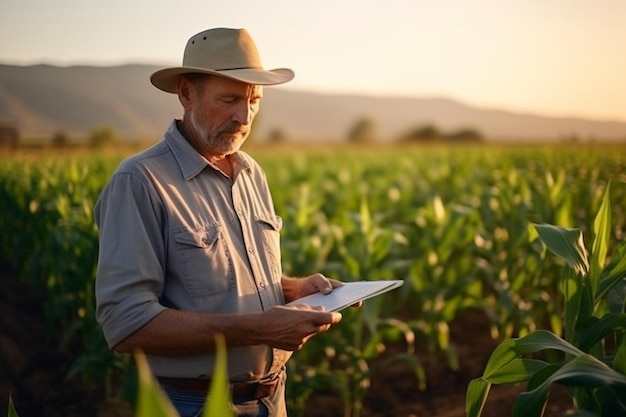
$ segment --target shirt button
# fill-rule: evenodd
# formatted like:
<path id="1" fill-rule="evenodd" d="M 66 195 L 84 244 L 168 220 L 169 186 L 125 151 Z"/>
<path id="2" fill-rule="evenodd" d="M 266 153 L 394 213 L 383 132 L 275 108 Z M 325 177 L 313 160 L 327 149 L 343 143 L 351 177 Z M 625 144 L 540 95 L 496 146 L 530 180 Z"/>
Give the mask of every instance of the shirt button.
<path id="1" fill-rule="evenodd" d="M 252 254 L 254 253 L 254 249 L 250 247 L 249 249 L 248 247 L 248 251 L 251 255 Z"/>

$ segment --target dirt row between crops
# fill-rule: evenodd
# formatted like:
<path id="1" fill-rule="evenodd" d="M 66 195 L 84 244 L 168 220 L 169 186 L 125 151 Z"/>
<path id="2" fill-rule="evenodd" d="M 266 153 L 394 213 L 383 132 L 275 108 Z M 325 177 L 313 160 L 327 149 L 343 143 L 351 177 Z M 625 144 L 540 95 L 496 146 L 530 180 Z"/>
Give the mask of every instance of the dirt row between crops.
<path id="1" fill-rule="evenodd" d="M 70 365 L 80 352 L 78 346 L 60 351 L 54 348 L 55 334 L 47 335 L 44 322 L 43 299 L 17 278 L 6 263 L 0 262 L 0 280 L 2 287 L 0 294 L 0 417 L 7 408 L 10 392 L 20 417 L 130 417 L 133 413 L 128 405 L 103 400 L 101 389 L 84 382 L 79 378 L 68 380 L 66 376 Z M 465 313 L 451 324 L 451 340 L 458 348 L 461 370 L 453 371 L 448 368 L 444 358 L 430 358 L 426 355 L 419 355 L 426 368 L 428 386 L 426 392 L 419 391 L 416 377 L 406 366 L 399 363 L 382 367 L 373 362 L 372 367 L 375 371 L 370 389 L 364 401 L 363 417 L 423 417 L 465 417 L 465 393 L 469 380 L 482 374 L 485 364 L 496 343 L 490 338 L 488 321 L 484 314 L 474 311 Z M 513 401 L 524 386 L 494 386 L 490 394 L 482 416 L 499 417 L 510 415 Z M 338 397 L 330 392 L 319 392 L 310 397 L 303 417 L 343 417 L 343 407 Z M 569 406 L 567 396 L 561 394 L 551 398 L 545 416 L 561 415 Z"/>

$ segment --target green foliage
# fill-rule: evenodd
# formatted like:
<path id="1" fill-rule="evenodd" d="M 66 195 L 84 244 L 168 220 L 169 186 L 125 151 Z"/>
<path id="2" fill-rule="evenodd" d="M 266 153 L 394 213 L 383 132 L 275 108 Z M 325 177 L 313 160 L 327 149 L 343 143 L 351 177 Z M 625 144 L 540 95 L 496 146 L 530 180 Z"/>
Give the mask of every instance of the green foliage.
<path id="1" fill-rule="evenodd" d="M 228 377 L 227 364 L 226 345 L 224 337 L 221 334 L 216 337 L 216 353 L 214 369 L 211 380 L 211 384 L 203 412 L 203 417 L 220 416 L 227 416 L 233 414 L 230 405 L 230 395 L 228 389 Z"/>
<path id="2" fill-rule="evenodd" d="M 519 148 L 509 149 L 457 146 L 446 148 L 359 149 L 292 151 L 255 149 L 254 155 L 266 171 L 277 211 L 286 224 L 281 233 L 283 266 L 286 274 L 299 276 L 318 271 L 342 280 L 402 278 L 406 284 L 396 291 L 366 302 L 362 309 L 346 310 L 343 321 L 330 331 L 312 338 L 290 361 L 287 392 L 290 415 L 297 415 L 312 392 L 331 389 L 342 397 L 348 415 L 357 416 L 372 377 L 389 362 L 401 362 L 411 369 L 422 390 L 429 384 L 422 361 L 415 353 L 419 345 L 436 358 L 443 353 L 452 369 L 460 367 L 454 342 L 451 338 L 449 324 L 469 309 L 480 309 L 490 316 L 494 338 L 504 339 L 527 335 L 548 323 L 554 334 L 578 335 L 574 345 L 587 354 L 595 354 L 600 336 L 619 324 L 624 301 L 616 289 L 624 284 L 618 271 L 626 268 L 626 248 L 617 244 L 626 234 L 626 218 L 622 205 L 626 197 L 626 187 L 613 187 L 613 205 L 605 204 L 614 220 L 594 222 L 594 215 L 603 204 L 603 194 L 609 180 L 622 178 L 626 157 L 623 148 Z M 82 346 L 69 374 L 113 396 L 121 396 L 120 388 L 133 362 L 131 357 L 110 352 L 95 321 L 93 291 L 97 253 L 97 233 L 91 211 L 100 190 L 120 161 L 121 156 L 76 156 L 21 157 L 0 157 L 0 246 L 19 275 L 45 298 L 46 322 L 50 331 L 48 343 L 57 343 L 57 347 Z M 591 292 L 574 291 L 578 279 L 573 269 L 560 280 L 564 260 L 550 256 L 538 237 L 541 227 L 528 228 L 529 221 L 580 227 L 584 231 L 596 230 L 605 237 L 591 248 L 588 277 L 600 275 Z M 585 331 L 570 328 L 571 319 L 564 320 L 565 298 L 558 296 L 561 291 L 569 291 L 567 300 L 580 300 L 580 307 L 567 312 L 589 317 L 586 311 L 595 312 Z M 615 351 L 614 368 L 624 370 L 624 350 Z M 534 366 L 525 358 L 516 369 Z"/>
<path id="3" fill-rule="evenodd" d="M 144 354 L 136 352 L 135 357 L 137 368 L 139 384 L 138 391 L 138 398 L 136 406 L 136 411 L 135 415 L 138 417 L 175 417 L 179 416 L 166 394 L 158 386 L 151 372 Z"/>
<path id="4" fill-rule="evenodd" d="M 626 314 L 624 310 L 625 300 L 626 263 L 623 259 L 626 243 L 622 241 L 615 250 L 616 254 L 614 261 L 605 266 L 610 238 L 611 210 L 608 186 L 593 224 L 594 238 L 590 257 L 585 246 L 582 232 L 578 229 L 566 228 L 544 224 L 534 226 L 547 249 L 565 261 L 561 282 L 561 289 L 564 297 L 565 339 L 545 330 L 536 330 L 521 338 L 504 340 L 492 353 L 482 377 L 473 380 L 468 387 L 466 408 L 468 417 L 480 417 L 491 384 L 498 384 L 528 381 L 527 390 L 519 395 L 513 407 L 512 416 L 530 417 L 543 415 L 552 384 L 560 384 L 566 387 L 573 399 L 573 408 L 590 416 L 626 416 Z M 554 350 L 562 352 L 556 360 L 536 360 L 531 357 Z M 616 297 L 607 297 L 612 292 Z"/>
<path id="5" fill-rule="evenodd" d="M 137 366 L 139 385 L 135 417 L 178 417 L 179 415 L 164 392 L 157 384 L 150 370 L 144 354 L 139 352 L 134 355 Z M 224 337 L 220 334 L 216 339 L 216 350 L 215 365 L 205 405 L 203 411 L 203 417 L 233 415 L 230 403 L 231 399 L 228 388 L 226 347 Z"/>
<path id="6" fill-rule="evenodd" d="M 8 408 L 8 412 L 7 416 L 10 417 L 19 417 L 17 412 L 14 406 L 13 401 L 11 396 L 9 396 Z"/>

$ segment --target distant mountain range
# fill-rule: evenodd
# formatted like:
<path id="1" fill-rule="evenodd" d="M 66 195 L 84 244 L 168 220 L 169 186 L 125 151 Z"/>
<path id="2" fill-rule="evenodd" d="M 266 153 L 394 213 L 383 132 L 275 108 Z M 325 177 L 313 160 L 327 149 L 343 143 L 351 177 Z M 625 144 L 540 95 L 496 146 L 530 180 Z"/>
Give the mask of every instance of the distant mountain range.
<path id="1" fill-rule="evenodd" d="M 582 141 L 626 141 L 626 121 L 606 121 L 576 118 L 561 118 L 474 107 L 449 99 L 439 98 L 409 98 L 324 94 L 292 90 L 287 86 L 266 87 L 261 111 L 255 124 L 255 135 L 262 139 L 272 131 L 278 130 L 291 140 L 308 141 L 344 141 L 353 125 L 360 119 L 366 118 L 372 120 L 376 136 L 382 141 L 391 140 L 417 127 L 432 124 L 445 133 L 465 128 L 475 129 L 489 140 L 556 141 L 575 137 Z M 0 64 L 0 121 L 17 124 L 22 138 L 50 138 L 56 133 L 61 132 L 71 137 L 85 137 L 96 127 L 111 126 L 122 139 L 157 140 L 171 120 L 182 113 L 176 96 L 159 91 L 149 83 L 149 75 L 161 67 L 145 65 L 128 65 L 109 67 L 82 66 L 62 67 L 47 65 L 19 66 Z"/>

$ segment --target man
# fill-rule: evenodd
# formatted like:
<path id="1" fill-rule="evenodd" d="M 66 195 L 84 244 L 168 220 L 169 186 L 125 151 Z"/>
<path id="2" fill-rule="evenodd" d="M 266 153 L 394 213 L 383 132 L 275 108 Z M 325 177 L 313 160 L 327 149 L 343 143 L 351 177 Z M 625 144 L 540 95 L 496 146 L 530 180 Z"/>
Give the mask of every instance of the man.
<path id="1" fill-rule="evenodd" d="M 264 70 L 254 43 L 246 30 L 218 28 L 205 31 L 193 36 L 186 45 L 182 66 L 158 71 L 151 76 L 152 83 L 161 90 L 177 94 L 183 109 L 182 119 L 173 121 L 161 141 L 150 148 L 125 160 L 118 168 L 103 190 L 93 212 L 101 235 L 96 284 L 97 317 L 110 347 L 119 352 L 144 351 L 154 374 L 182 417 L 200 415 L 213 371 L 214 338 L 217 333 L 225 335 L 233 407 L 240 416 L 285 416 L 285 361 L 311 337 L 340 321 L 342 315 L 304 307 L 284 307 L 285 303 L 315 292 L 328 293 L 341 284 L 318 273 L 299 279 L 283 276 L 280 261 L 279 235 L 282 220 L 275 214 L 269 189 L 263 171 L 251 157 L 239 149 L 249 133 L 263 93 L 263 86 L 284 83 L 294 78 L 290 69 Z"/>

